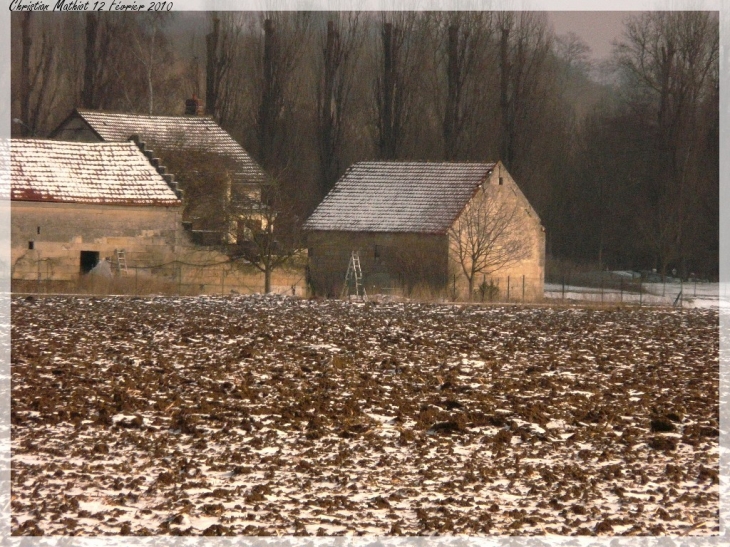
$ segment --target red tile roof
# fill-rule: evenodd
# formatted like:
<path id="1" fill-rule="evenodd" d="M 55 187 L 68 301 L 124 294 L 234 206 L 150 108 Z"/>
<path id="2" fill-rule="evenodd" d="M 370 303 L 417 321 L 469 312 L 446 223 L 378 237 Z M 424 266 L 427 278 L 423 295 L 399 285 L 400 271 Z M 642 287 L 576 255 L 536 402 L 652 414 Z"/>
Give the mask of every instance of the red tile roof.
<path id="1" fill-rule="evenodd" d="M 47 140 L 11 139 L 10 155 L 11 195 L 12 201 L 33 201 L 79 203 L 144 205 L 180 206 L 181 202 L 163 178 L 134 143 L 81 143 Z"/>
<path id="2" fill-rule="evenodd" d="M 478 187 L 495 167 L 496 163 L 368 162 L 360 162 L 351 166 L 305 223 L 304 230 L 367 232 L 445 233 L 472 197 Z"/>

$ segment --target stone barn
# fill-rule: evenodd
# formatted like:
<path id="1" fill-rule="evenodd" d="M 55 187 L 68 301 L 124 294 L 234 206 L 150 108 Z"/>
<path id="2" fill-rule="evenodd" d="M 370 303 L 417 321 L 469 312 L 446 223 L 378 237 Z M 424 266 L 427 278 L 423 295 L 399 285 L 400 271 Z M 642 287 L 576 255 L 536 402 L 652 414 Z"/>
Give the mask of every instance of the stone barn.
<path id="1" fill-rule="evenodd" d="M 309 283 L 315 295 L 338 296 L 342 288 L 352 251 L 358 251 L 365 288 L 369 294 L 396 291 L 411 295 L 468 299 L 489 299 L 534 301 L 543 298 L 545 257 L 545 234 L 540 219 L 501 162 L 491 163 L 375 162 L 359 162 L 350 167 L 304 224 L 309 258 Z"/>
<path id="2" fill-rule="evenodd" d="M 179 186 L 185 192 L 184 224 L 190 231 L 194 242 L 204 245 L 218 245 L 222 243 L 235 243 L 244 236 L 245 224 L 254 215 L 252 211 L 261 205 L 261 190 L 267 180 L 264 172 L 240 144 L 236 141 L 210 117 L 202 115 L 202 104 L 199 99 L 193 98 L 186 101 L 186 116 L 160 116 L 106 112 L 93 110 L 75 109 L 50 135 L 50 139 L 79 142 L 123 142 L 134 138 L 155 165 L 164 165 L 175 177 Z"/>
<path id="3" fill-rule="evenodd" d="M 174 258 L 182 231 L 181 226 L 182 203 L 174 190 L 134 143 L 78 143 L 43 140 L 13 139 L 10 149 L 11 199 L 11 269 L 13 283 L 27 281 L 73 283 L 96 268 L 104 259 L 109 259 L 109 269 L 129 261 L 138 265 L 161 265 Z"/>

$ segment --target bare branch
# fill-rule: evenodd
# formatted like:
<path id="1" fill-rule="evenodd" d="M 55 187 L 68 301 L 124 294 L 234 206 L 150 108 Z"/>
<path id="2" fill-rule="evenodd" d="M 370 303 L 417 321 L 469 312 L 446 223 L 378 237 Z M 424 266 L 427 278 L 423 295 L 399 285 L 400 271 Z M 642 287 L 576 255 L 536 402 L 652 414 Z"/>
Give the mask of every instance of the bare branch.
<path id="1" fill-rule="evenodd" d="M 509 267 L 527 258 L 530 252 L 529 243 L 518 220 L 519 205 L 499 195 L 500 189 L 485 182 L 449 230 L 451 253 L 459 265 L 469 284 L 469 295 L 473 293 L 475 279 L 478 274 L 489 275 Z"/>

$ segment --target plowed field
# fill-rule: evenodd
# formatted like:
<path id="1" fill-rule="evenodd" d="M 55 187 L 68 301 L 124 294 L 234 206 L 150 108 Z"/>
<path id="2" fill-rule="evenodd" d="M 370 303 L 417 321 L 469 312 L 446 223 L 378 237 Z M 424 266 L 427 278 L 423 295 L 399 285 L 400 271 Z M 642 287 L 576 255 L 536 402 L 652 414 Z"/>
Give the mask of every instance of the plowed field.
<path id="1" fill-rule="evenodd" d="M 275 534 L 532 535 L 710 535 L 718 533 L 718 310 L 603 309 L 599 310 L 431 305 L 410 303 L 351 303 L 254 296 L 223 298 L 15 298 L 12 310 L 12 532 L 17 535 L 271 535 Z"/>

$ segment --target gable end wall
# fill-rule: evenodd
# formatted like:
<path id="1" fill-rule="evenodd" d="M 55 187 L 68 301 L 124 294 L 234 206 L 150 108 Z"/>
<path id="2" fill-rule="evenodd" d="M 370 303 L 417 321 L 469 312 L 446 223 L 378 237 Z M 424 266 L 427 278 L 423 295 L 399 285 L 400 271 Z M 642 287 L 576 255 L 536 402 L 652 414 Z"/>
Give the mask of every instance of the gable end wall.
<path id="1" fill-rule="evenodd" d="M 68 118 L 52 133 L 50 138 L 54 140 L 77 142 L 90 142 L 88 143 L 104 142 L 94 130 L 77 114 L 73 114 Z"/>
<path id="2" fill-rule="evenodd" d="M 499 300 L 519 301 L 523 299 L 527 301 L 541 300 L 544 295 L 545 257 L 545 231 L 538 216 L 514 180 L 500 161 L 485 182 L 490 185 L 498 192 L 497 196 L 511 207 L 515 207 L 521 234 L 526 240 L 528 248 L 528 256 L 521 260 L 497 271 L 484 274 L 477 274 L 474 284 L 475 288 L 484 281 L 499 286 Z M 449 278 L 451 283 L 456 285 L 456 293 L 465 299 L 468 293 L 468 282 L 454 252 L 452 250 L 449 254 Z M 502 176 L 502 186 L 498 183 Z M 472 200 L 479 198 L 477 193 Z M 454 244 L 450 239 L 450 248 Z"/>

